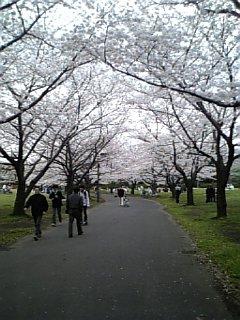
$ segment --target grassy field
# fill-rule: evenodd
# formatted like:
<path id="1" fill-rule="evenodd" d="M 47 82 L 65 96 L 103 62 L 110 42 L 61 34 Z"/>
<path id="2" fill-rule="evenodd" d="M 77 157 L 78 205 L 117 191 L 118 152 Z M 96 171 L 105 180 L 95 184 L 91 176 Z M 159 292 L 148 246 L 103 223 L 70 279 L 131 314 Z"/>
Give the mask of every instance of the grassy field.
<path id="1" fill-rule="evenodd" d="M 0 247 L 4 248 L 9 245 L 15 242 L 20 238 L 24 236 L 33 234 L 34 229 L 33 222 L 30 211 L 29 210 L 25 216 L 15 216 L 11 215 L 15 197 L 15 193 L 11 194 L 0 194 Z M 43 229 L 51 225 L 52 219 L 51 201 L 49 201 L 49 209 L 47 213 L 43 215 L 42 225 Z M 63 205 L 62 212 L 63 220 L 68 219 L 68 215 L 65 214 L 65 208 Z M 97 204 L 95 197 L 91 197 L 91 208 Z"/>
<path id="2" fill-rule="evenodd" d="M 170 193 L 161 193 L 158 199 L 159 202 L 164 205 L 167 211 L 172 214 L 175 218 L 191 236 L 195 241 L 200 252 L 204 256 L 206 261 L 210 262 L 211 266 L 219 270 L 228 286 L 228 290 L 232 289 L 239 300 L 240 301 L 240 222 L 240 190 L 238 189 L 227 191 L 228 211 L 228 217 L 224 219 L 211 219 L 216 216 L 216 203 L 205 203 L 205 189 L 197 189 L 194 191 L 195 201 L 195 206 L 186 206 L 186 194 L 182 194 L 180 200 L 180 205 L 176 204 L 170 197 Z"/>

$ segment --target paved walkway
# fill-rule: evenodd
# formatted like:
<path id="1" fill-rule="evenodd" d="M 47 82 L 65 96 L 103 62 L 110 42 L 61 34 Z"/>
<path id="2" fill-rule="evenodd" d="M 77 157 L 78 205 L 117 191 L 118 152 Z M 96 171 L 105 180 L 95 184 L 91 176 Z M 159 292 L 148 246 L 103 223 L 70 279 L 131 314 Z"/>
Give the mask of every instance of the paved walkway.
<path id="1" fill-rule="evenodd" d="M 21 241 L 9 251 L 0 252 L 0 320 L 103 320 L 107 319 L 116 320 L 226 320 L 232 319 L 220 297 L 213 287 L 213 282 L 204 267 L 195 261 L 194 255 L 182 253 L 193 250 L 191 242 L 183 232 L 155 202 L 136 198 L 131 200 L 131 207 L 125 208 L 119 207 L 117 199 L 107 195 L 107 202 L 96 208 L 92 209 L 89 215 L 89 226 L 84 227 L 85 234 L 81 236 L 75 235 L 72 239 L 67 239 L 67 223 L 44 232 L 42 240 L 35 243 L 30 236 Z"/>

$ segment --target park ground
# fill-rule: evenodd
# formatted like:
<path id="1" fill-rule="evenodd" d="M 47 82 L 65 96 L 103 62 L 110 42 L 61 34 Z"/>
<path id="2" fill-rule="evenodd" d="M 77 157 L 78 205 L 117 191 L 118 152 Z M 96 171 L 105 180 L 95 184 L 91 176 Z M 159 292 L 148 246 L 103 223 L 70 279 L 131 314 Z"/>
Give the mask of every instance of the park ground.
<path id="1" fill-rule="evenodd" d="M 185 194 L 182 194 L 180 204 L 176 204 L 170 197 L 170 193 L 161 193 L 156 200 L 165 207 L 165 208 L 184 229 L 188 232 L 195 243 L 198 256 L 201 262 L 205 263 L 214 274 L 218 280 L 219 285 L 223 291 L 226 299 L 235 308 L 240 305 L 240 211 L 240 190 L 231 190 L 227 191 L 228 205 L 228 217 L 225 219 L 213 219 L 216 215 L 216 205 L 213 203 L 205 203 L 205 196 L 204 189 L 195 189 L 195 206 L 185 206 Z M 33 233 L 32 222 L 30 215 L 23 216 L 11 216 L 12 207 L 14 199 L 14 194 L 1 194 L 0 199 L 0 249 L 5 250 L 12 244 L 22 237 Z M 47 228 L 51 223 L 51 206 L 48 213 L 44 217 L 44 227 Z M 68 217 L 64 215 L 65 220 Z"/>
<path id="2" fill-rule="evenodd" d="M 206 264 L 215 275 L 218 280 L 219 285 L 229 303 L 233 303 L 233 308 L 239 308 L 240 304 L 240 189 L 230 190 L 227 191 L 228 206 L 228 217 L 223 219 L 213 219 L 216 215 L 216 207 L 215 203 L 205 203 L 205 189 L 198 189 L 194 191 L 195 197 L 195 206 L 186 206 L 186 194 L 183 194 L 179 205 L 174 202 L 167 194 L 163 194 L 159 197 L 158 201 L 165 206 L 165 208 L 183 227 L 190 235 L 196 244 L 197 252 L 202 262 Z"/>

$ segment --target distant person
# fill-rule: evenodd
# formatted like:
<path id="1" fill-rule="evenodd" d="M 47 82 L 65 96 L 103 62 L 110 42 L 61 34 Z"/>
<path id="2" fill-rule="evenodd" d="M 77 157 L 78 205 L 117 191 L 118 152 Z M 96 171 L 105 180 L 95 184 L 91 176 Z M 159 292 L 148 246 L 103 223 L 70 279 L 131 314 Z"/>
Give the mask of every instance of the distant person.
<path id="1" fill-rule="evenodd" d="M 123 206 L 124 204 L 124 203 L 123 199 L 125 194 L 125 189 L 124 191 L 123 187 L 120 188 L 119 189 L 118 187 L 117 192 L 120 202 L 120 206 Z"/>
<path id="2" fill-rule="evenodd" d="M 211 188 L 210 186 L 207 186 L 206 191 L 206 203 L 210 202 L 210 198 Z"/>
<path id="3" fill-rule="evenodd" d="M 146 191 L 144 187 L 142 190 L 141 196 L 143 197 L 146 197 Z"/>
<path id="4" fill-rule="evenodd" d="M 179 203 L 180 201 L 181 190 L 181 186 L 179 185 L 178 184 L 175 188 L 175 195 L 176 203 Z"/>
<path id="5" fill-rule="evenodd" d="M 84 218 L 83 225 L 88 225 L 88 219 L 87 210 L 90 206 L 89 196 L 88 192 L 83 185 L 82 187 L 81 185 L 80 190 L 80 195 L 82 196 L 83 202 L 83 208 Z"/>
<path id="6" fill-rule="evenodd" d="M 79 235 L 83 234 L 82 227 L 81 228 L 82 221 L 82 217 L 83 201 L 82 196 L 78 195 L 79 189 L 75 187 L 72 194 L 68 196 L 66 203 L 66 213 L 69 214 L 68 236 L 70 238 L 74 237 L 73 236 L 73 223 L 75 218 L 76 220 L 78 234 Z"/>
<path id="7" fill-rule="evenodd" d="M 35 194 L 30 196 L 25 205 L 25 208 L 27 208 L 31 207 L 31 212 L 34 220 L 35 226 L 35 233 L 34 240 L 36 241 L 40 238 L 42 233 L 41 230 L 41 224 L 43 212 L 47 212 L 48 208 L 48 203 L 46 198 L 44 195 L 40 194 L 40 192 L 39 188 L 35 188 L 34 193 L 35 191 Z"/>
<path id="8" fill-rule="evenodd" d="M 215 188 L 212 186 L 210 186 L 209 191 L 209 198 L 210 202 L 215 202 L 215 196 L 216 198 L 215 192 Z"/>
<path id="9" fill-rule="evenodd" d="M 147 190 L 148 195 L 151 197 L 152 197 L 153 193 L 151 188 L 149 187 Z"/>
<path id="10" fill-rule="evenodd" d="M 7 185 L 5 183 L 2 188 L 4 194 L 7 193 Z"/>
<path id="11" fill-rule="evenodd" d="M 55 189 L 53 189 L 49 196 L 49 197 L 52 201 L 52 213 L 53 211 L 52 220 L 52 226 L 56 226 L 56 216 L 58 216 L 59 223 L 62 223 L 61 208 L 63 204 L 62 201 L 63 198 L 64 200 L 64 197 L 60 189 L 58 190 L 57 191 L 55 187 Z"/>

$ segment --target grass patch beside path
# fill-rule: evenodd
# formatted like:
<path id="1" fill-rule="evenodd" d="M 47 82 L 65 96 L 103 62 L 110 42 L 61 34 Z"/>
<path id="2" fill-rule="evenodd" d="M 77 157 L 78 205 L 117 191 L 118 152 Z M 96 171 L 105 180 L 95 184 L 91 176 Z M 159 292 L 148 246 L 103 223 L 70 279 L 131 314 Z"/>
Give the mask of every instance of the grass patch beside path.
<path id="1" fill-rule="evenodd" d="M 12 194 L 0 194 L 0 250 L 3 249 L 17 241 L 19 239 L 27 235 L 33 235 L 34 231 L 34 227 L 33 220 L 29 209 L 27 214 L 23 216 L 13 216 L 12 214 L 13 206 L 15 198 L 15 193 Z M 50 226 L 52 222 L 52 217 L 51 200 L 49 200 L 49 209 L 47 213 L 43 215 L 42 226 L 42 230 Z M 63 220 L 67 220 L 68 216 L 65 212 L 65 205 L 62 208 L 62 214 Z M 91 208 L 97 205 L 96 198 L 91 196 Z M 43 194 L 47 197 L 48 200 L 48 195 Z M 103 202 L 102 198 L 100 202 Z"/>
<path id="2" fill-rule="evenodd" d="M 195 206 L 186 206 L 186 194 L 182 194 L 180 200 L 180 205 L 176 204 L 170 197 L 170 193 L 161 193 L 158 199 L 159 202 L 164 205 L 167 211 L 172 214 L 175 218 L 184 228 L 194 240 L 201 253 L 203 253 L 207 261 L 211 264 L 213 268 L 217 267 L 217 269 L 221 271 L 224 279 L 221 279 L 227 286 L 226 290 L 234 291 L 235 299 L 236 297 L 240 304 L 240 190 L 231 190 L 227 191 L 228 209 L 228 217 L 224 219 L 211 219 L 216 216 L 216 203 L 205 203 L 205 189 L 196 189 L 194 192 Z"/>

